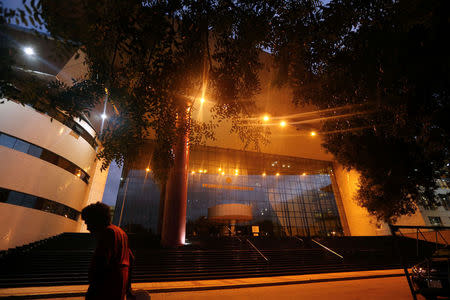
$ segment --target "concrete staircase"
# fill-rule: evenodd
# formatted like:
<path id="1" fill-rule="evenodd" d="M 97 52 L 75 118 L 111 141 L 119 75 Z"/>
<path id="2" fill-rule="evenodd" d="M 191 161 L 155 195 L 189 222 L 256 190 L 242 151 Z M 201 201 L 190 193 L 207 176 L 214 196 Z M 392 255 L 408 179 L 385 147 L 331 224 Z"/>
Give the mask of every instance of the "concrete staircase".
<path id="1" fill-rule="evenodd" d="M 133 282 L 147 282 L 193 280 L 293 275 L 396 268 L 400 266 L 398 256 L 392 253 L 392 240 L 378 248 L 385 250 L 377 253 L 376 258 L 362 255 L 352 257 L 350 252 L 342 259 L 308 240 L 303 242 L 294 238 L 275 239 L 271 238 L 250 238 L 247 242 L 245 238 L 238 239 L 234 237 L 212 238 L 193 238 L 188 245 L 175 249 L 164 249 L 160 247 L 157 238 L 143 235 L 129 235 L 130 245 L 136 257 L 135 265 L 133 269 Z M 89 234 L 73 233 L 66 233 L 30 247 L 25 247 L 26 251 L 14 251 L 0 258 L 0 288 L 32 286 L 73 285 L 87 284 L 90 260 L 96 243 Z M 332 244 L 339 249 L 339 239 L 334 239 Z M 415 257 L 409 260 L 410 265 L 420 259 Z M 402 242 L 415 244 L 416 240 L 407 240 Z M 352 244 L 345 240 L 343 249 Z M 256 251 L 251 242 L 260 252 Z"/>

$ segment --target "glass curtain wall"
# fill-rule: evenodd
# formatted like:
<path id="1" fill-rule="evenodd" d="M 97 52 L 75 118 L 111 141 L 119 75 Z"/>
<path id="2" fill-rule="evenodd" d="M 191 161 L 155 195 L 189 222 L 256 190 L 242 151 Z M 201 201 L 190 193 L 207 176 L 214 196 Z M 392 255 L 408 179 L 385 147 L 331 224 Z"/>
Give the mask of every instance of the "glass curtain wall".
<path id="1" fill-rule="evenodd" d="M 187 235 L 208 234 L 220 234 L 219 227 L 236 221 L 237 234 L 252 234 L 252 226 L 257 226 L 258 235 L 295 236 L 330 236 L 343 234 L 331 180 L 332 166 L 331 162 L 259 153 L 210 147 L 196 147 L 191 149 L 188 180 L 187 227 Z M 152 179 L 150 161 L 152 145 L 150 143 L 137 161 L 126 163 L 115 211 L 114 222 L 130 230 L 146 230 L 156 234 L 158 226 L 159 202 L 159 189 Z M 245 221 L 233 220 L 234 217 L 224 212 L 220 225 L 208 215 L 208 209 L 222 204 L 242 204 L 251 207 L 251 216 L 246 218 Z"/>

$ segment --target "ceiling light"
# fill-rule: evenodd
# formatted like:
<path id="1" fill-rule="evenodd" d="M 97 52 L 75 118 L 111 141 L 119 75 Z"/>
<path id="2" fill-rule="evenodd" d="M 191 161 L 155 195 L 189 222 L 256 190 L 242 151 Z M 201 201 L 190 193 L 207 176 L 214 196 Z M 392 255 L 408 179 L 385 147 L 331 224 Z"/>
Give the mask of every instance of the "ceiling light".
<path id="1" fill-rule="evenodd" d="M 281 121 L 280 124 L 281 127 L 285 127 L 287 125 L 285 121 Z"/>

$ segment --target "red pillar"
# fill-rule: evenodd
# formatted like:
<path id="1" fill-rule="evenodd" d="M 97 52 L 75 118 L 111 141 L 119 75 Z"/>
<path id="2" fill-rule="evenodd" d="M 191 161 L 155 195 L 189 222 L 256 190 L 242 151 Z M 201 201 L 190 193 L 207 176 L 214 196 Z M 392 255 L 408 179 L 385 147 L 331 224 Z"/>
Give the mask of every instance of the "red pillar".
<path id="1" fill-rule="evenodd" d="M 161 237 L 161 244 L 165 247 L 176 247 L 184 244 L 185 240 L 186 224 L 187 190 L 188 162 L 189 162 L 189 107 L 184 106 L 179 112 L 176 125 L 178 137 L 174 149 L 174 162 L 169 174 L 168 180 L 166 186 L 166 190 Z"/>

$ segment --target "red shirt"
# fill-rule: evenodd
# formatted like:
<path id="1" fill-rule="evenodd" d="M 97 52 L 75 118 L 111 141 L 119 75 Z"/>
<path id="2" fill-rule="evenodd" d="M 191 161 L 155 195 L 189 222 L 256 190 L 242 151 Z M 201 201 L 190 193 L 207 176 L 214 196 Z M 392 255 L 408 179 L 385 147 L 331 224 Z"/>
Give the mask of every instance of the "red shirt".
<path id="1" fill-rule="evenodd" d="M 128 246 L 128 238 L 126 233 L 121 229 L 114 225 L 109 225 L 103 231 L 98 234 L 98 242 L 92 260 L 89 272 L 89 288 L 85 299 L 101 299 L 122 300 L 126 299 L 126 294 L 128 283 L 128 274 L 130 263 L 131 252 Z"/>

